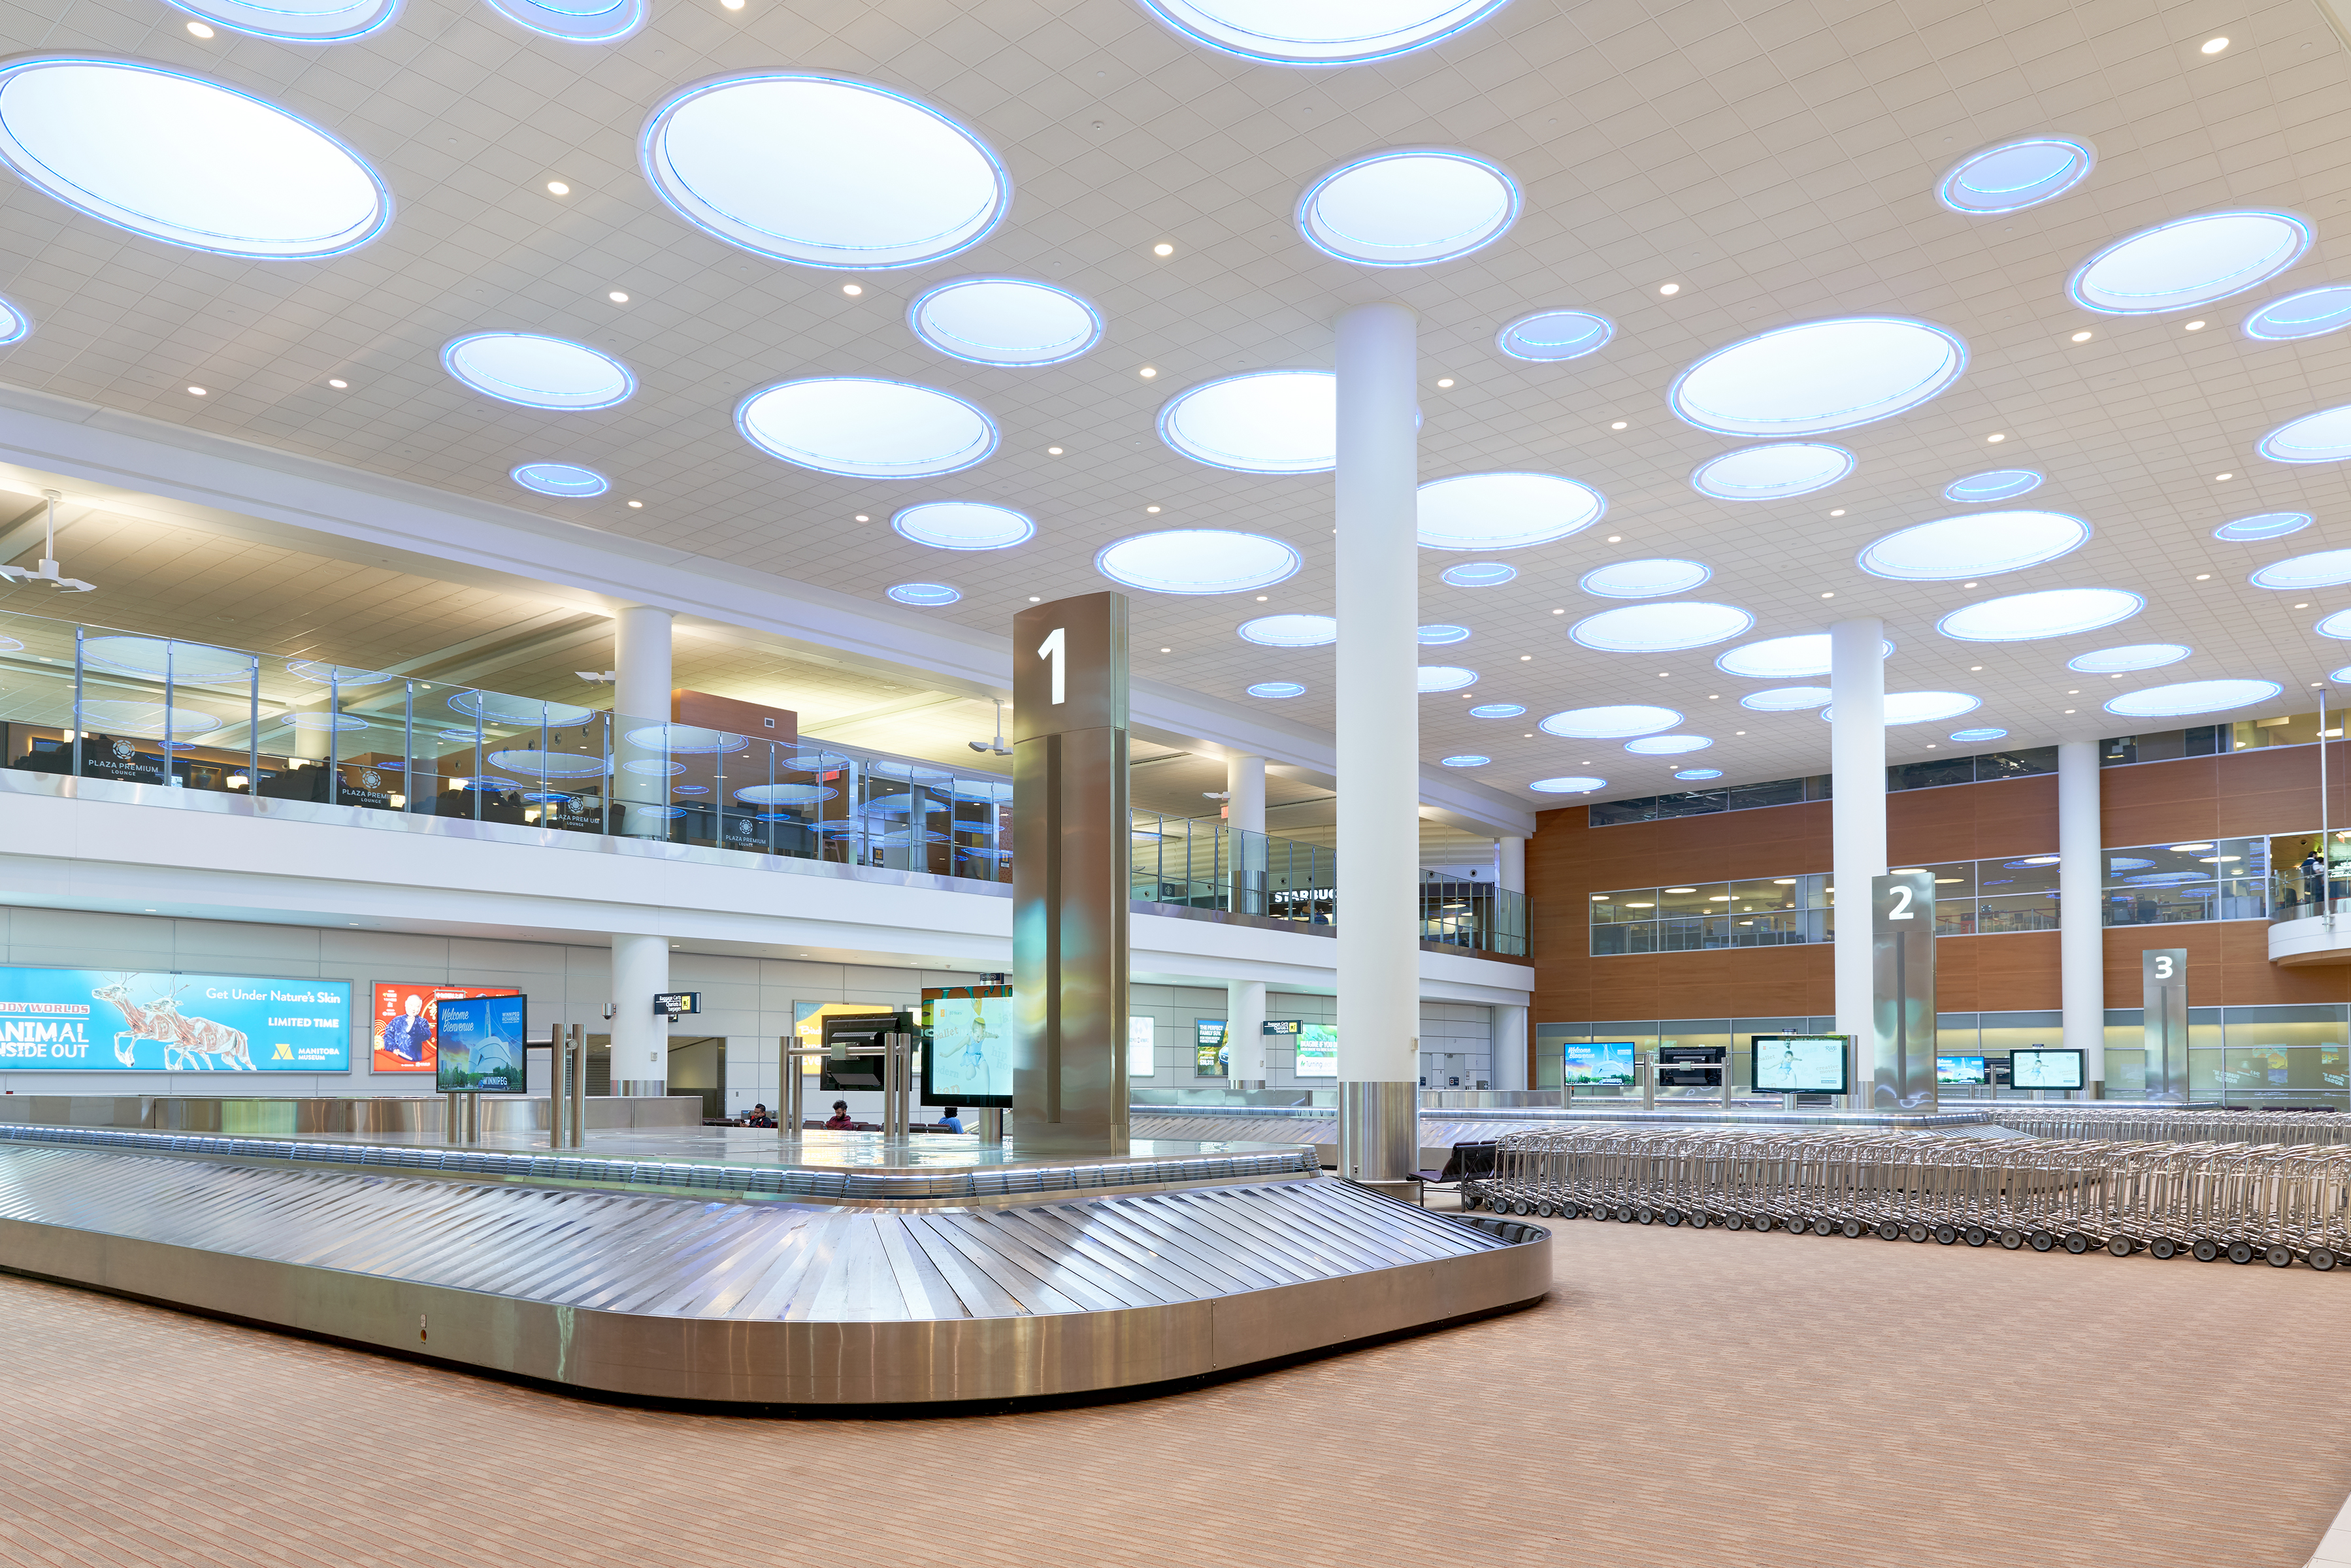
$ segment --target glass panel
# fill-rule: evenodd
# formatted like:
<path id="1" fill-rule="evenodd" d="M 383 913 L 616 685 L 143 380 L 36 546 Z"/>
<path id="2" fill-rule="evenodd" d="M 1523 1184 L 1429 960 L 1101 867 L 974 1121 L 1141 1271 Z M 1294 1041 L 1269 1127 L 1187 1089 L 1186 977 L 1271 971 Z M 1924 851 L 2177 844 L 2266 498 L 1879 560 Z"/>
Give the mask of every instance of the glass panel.
<path id="1" fill-rule="evenodd" d="M 2000 897 L 1987 897 L 1977 902 L 1977 934 L 1989 934 L 2056 930 L 2059 924 L 2057 902 L 2054 894 L 2036 894 Z"/>
<path id="2" fill-rule="evenodd" d="M 1655 800 L 1651 799 L 1596 803 L 1588 809 L 1588 825 L 1594 827 L 1647 821 L 1655 816 Z"/>
<path id="3" fill-rule="evenodd" d="M 1968 757 L 1955 757 L 1915 763 L 1891 766 L 1886 769 L 1888 790 L 1902 790 L 1941 787 L 1973 782 L 1975 776 L 1975 759 Z"/>
<path id="4" fill-rule="evenodd" d="M 1768 807 L 1800 802 L 1805 799 L 1804 779 L 1794 779 L 1741 786 L 1723 791 L 1726 810 L 1735 810 Z"/>
<path id="5" fill-rule="evenodd" d="M 2220 884 L 2213 883 L 2160 884 L 2111 892 L 2105 896 L 2105 925 L 2152 925 L 2202 921 L 2219 918 Z"/>
<path id="6" fill-rule="evenodd" d="M 1731 1042 L 1729 1019 L 1704 1019 L 1700 1020 L 1665 1020 L 1658 1023 L 1656 1043 L 1659 1048 L 1683 1046 L 1728 1048 Z M 1656 1092 L 1657 1099 L 1695 1099 L 1719 1102 L 1719 1088 L 1660 1085 Z"/>
<path id="7" fill-rule="evenodd" d="M 1725 809 L 1727 802 L 1724 793 L 1719 791 L 1707 791 L 1664 795 L 1656 798 L 1655 818 L 1662 820 L 1719 812 Z"/>
<path id="8" fill-rule="evenodd" d="M 2058 886 L 2058 857 L 2053 852 L 1978 862 L 1976 866 L 1977 894 L 1983 897 L 2034 893 L 2054 893 Z"/>
<path id="9" fill-rule="evenodd" d="M 2062 1042 L 2062 1014 L 2056 1011 L 2036 1012 L 1989 1012 L 1979 1015 L 1980 1051 L 1988 1059 L 1998 1059 L 2002 1071 L 1994 1077 L 2005 1077 L 2005 1060 L 2013 1050 L 2059 1046 Z M 2001 1084 L 2001 1093 L 2016 1092 Z"/>
<path id="10" fill-rule="evenodd" d="M 1717 894 L 1728 898 L 1729 885 L 1726 882 L 1714 883 L 1687 883 L 1657 889 L 1657 918 L 1679 915 L 1698 915 L 1720 913 L 1713 902 Z"/>
<path id="11" fill-rule="evenodd" d="M 1728 884 L 1729 913 L 1734 917 L 1804 908 L 1802 878 L 1779 878 L 1733 882 Z"/>
<path id="12" fill-rule="evenodd" d="M 1590 918 L 1594 925 L 1655 919 L 1656 897 L 1655 889 L 1616 891 L 1591 895 Z"/>
<path id="13" fill-rule="evenodd" d="M 2057 769 L 2056 749 L 2053 746 L 1980 755 L 1975 759 L 1975 778 L 1980 781 L 2051 773 Z"/>
<path id="14" fill-rule="evenodd" d="M 1656 951 L 1698 951 L 1703 945 L 1705 920 L 1699 917 L 1683 917 L 1658 922 L 1654 928 L 1656 932 Z"/>

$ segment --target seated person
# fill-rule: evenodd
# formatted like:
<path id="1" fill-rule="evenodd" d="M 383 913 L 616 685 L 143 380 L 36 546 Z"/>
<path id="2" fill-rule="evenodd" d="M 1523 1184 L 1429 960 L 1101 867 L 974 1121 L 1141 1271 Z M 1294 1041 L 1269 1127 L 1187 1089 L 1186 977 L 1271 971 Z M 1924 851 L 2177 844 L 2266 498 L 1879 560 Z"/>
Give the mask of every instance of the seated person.
<path id="1" fill-rule="evenodd" d="M 944 1113 L 937 1127 L 941 1132 L 959 1134 L 967 1131 L 960 1118 L 958 1108 L 954 1106 L 944 1107 Z"/>
<path id="2" fill-rule="evenodd" d="M 742 1124 L 752 1127 L 773 1127 L 775 1124 L 774 1119 L 768 1113 L 763 1103 L 755 1105 L 744 1119 Z"/>
<path id="3" fill-rule="evenodd" d="M 845 1101 L 837 1100 L 832 1106 L 833 1115 L 823 1124 L 825 1130 L 855 1130 L 857 1124 L 854 1119 L 850 1116 Z"/>

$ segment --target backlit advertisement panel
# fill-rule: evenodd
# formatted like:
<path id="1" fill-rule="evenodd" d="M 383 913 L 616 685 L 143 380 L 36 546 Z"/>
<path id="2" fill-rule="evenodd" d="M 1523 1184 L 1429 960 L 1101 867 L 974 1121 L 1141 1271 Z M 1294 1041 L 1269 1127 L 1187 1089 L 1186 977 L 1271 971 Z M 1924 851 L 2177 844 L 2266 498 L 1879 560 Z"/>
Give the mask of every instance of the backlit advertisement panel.
<path id="1" fill-rule="evenodd" d="M 434 1074 L 436 1071 L 435 1008 L 441 1000 L 518 995 L 513 987 L 472 987 L 434 982 L 377 982 L 371 987 L 373 1001 L 370 1029 L 371 1071 L 375 1073 Z"/>
<path id="2" fill-rule="evenodd" d="M 501 996 L 446 998 L 436 1004 L 436 1089 L 443 1092 L 527 1093 L 527 1000 L 522 995 L 510 993 Z"/>
<path id="3" fill-rule="evenodd" d="M 1302 1024 L 1297 1032 L 1294 1075 L 1337 1078 L 1338 1072 L 1337 1052 L 1338 1038 L 1337 1026 L 1325 1024 Z"/>
<path id="4" fill-rule="evenodd" d="M 0 1071 L 349 1071 L 351 986 L 344 981 L 0 966 Z"/>

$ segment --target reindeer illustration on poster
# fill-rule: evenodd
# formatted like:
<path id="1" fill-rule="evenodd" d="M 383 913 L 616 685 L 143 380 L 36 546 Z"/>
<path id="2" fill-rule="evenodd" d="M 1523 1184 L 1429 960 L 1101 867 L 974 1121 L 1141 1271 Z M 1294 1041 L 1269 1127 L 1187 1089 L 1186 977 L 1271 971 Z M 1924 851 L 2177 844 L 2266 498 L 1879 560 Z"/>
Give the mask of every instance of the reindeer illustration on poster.
<path id="1" fill-rule="evenodd" d="M 136 1044 L 142 1040 L 152 1040 L 163 1049 L 163 1071 L 220 1070 L 256 1071 L 245 1033 L 214 1020 L 189 1017 L 179 1011 L 179 998 L 185 987 L 175 987 L 172 994 L 143 1006 L 132 1000 L 130 980 L 122 977 L 90 993 L 94 998 L 110 1003 L 123 1015 L 127 1028 L 113 1036 L 114 1055 L 125 1068 L 135 1067 Z"/>

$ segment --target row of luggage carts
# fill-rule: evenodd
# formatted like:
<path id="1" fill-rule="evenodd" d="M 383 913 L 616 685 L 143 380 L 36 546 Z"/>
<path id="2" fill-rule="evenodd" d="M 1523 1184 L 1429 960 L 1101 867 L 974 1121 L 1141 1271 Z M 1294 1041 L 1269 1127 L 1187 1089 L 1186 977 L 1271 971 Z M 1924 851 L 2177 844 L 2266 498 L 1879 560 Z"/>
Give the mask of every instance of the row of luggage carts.
<path id="1" fill-rule="evenodd" d="M 2024 1104 L 2000 1102 L 1990 1110 L 1992 1121 L 1999 1125 L 2041 1137 L 2084 1140 L 2149 1140 L 2173 1142 L 2236 1142 L 2288 1145 L 2351 1146 L 2351 1116 L 2330 1111 L 2245 1110 L 2130 1106 L 2104 1107 L 2093 1103 Z"/>
<path id="2" fill-rule="evenodd" d="M 2298 1260 L 2323 1272 L 2351 1254 L 2351 1147 L 2304 1147 L 2231 1142 L 2127 1142 L 2076 1138 L 1958 1138 L 1903 1131 L 1577 1127 L 1510 1134 L 1496 1141 L 1493 1173 L 1463 1181 L 1462 1204 L 1502 1213 L 1909 1240 L 2113 1253 L 2289 1266 Z"/>

